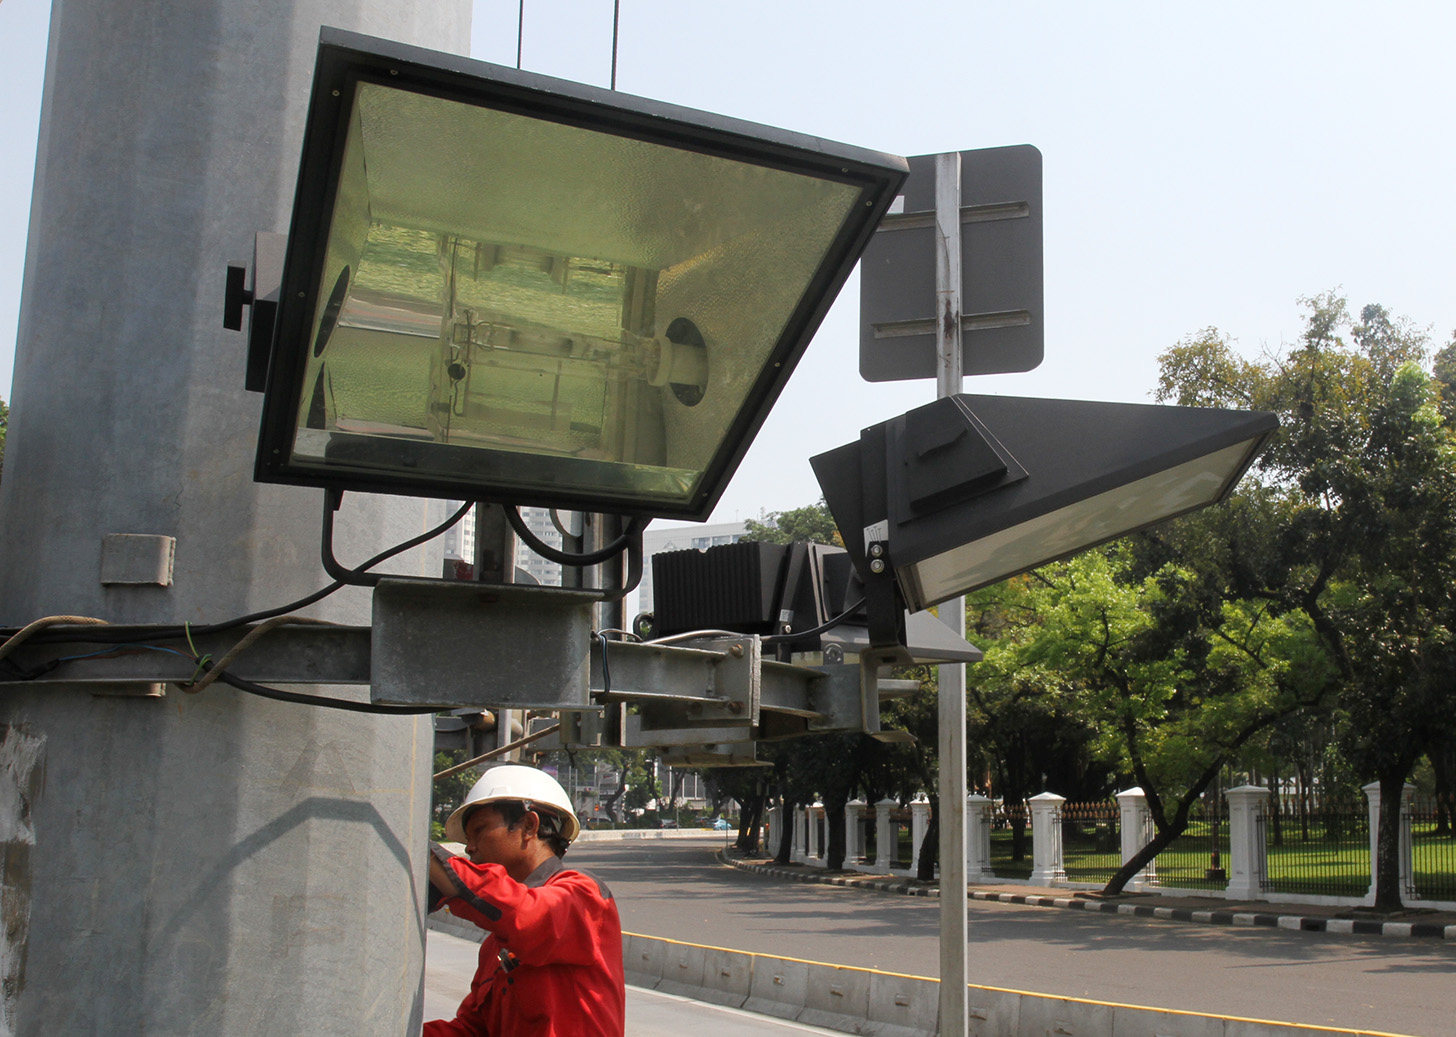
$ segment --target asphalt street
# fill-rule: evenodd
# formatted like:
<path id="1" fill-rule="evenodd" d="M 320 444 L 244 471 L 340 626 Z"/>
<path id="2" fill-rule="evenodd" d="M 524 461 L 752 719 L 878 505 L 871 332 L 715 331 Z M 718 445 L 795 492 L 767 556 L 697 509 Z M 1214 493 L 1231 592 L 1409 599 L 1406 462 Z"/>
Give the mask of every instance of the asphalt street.
<path id="1" fill-rule="evenodd" d="M 971 983 L 1044 993 L 1219 1014 L 1433 1037 L 1456 1035 L 1456 945 L 1437 941 L 1197 925 L 1004 904 L 971 902 L 969 965 Z M 573 846 L 567 862 L 594 872 L 612 887 L 627 931 L 709 945 L 926 976 L 938 972 L 938 906 L 936 900 L 831 886 L 791 883 L 729 869 L 714 859 L 722 837 L 701 840 L 593 842 Z"/>

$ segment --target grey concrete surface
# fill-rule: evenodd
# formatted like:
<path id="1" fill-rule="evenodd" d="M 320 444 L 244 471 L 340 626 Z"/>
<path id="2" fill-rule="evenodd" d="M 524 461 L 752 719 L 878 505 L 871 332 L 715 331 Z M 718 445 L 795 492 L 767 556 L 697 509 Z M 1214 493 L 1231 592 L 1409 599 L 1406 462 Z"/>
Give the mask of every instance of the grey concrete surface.
<path id="1" fill-rule="evenodd" d="M 287 230 L 319 27 L 327 23 L 445 49 L 468 48 L 470 0 L 405 5 L 382 0 L 289 0 L 274 4 L 71 0 L 54 2 L 0 508 L 0 624 L 20 625 L 47 615 L 89 615 L 115 623 L 207 623 L 295 599 L 328 583 L 317 560 L 322 491 L 254 485 L 251 476 L 260 398 L 244 390 L 245 335 L 222 328 L 225 266 L 250 256 L 254 232 Z M 0 708 L 0 846 L 4 881 L 0 1034 L 395 1034 L 420 1021 L 421 905 L 430 782 L 430 722 L 345 714 L 252 698 L 224 687 L 159 699 L 97 696 L 81 685 L 6 688 Z M 423 530 L 432 506 L 403 500 L 345 503 L 338 554 L 352 564 Z M 173 580 L 137 585 L 102 584 L 101 547 L 110 533 L 175 540 Z M 320 618 L 368 623 L 368 591 L 351 590 L 312 610 Z M 432 560 L 420 551 L 405 563 L 418 575 Z"/>
<path id="2" fill-rule="evenodd" d="M 970 910 L 970 981 L 975 984 L 1181 1010 L 1434 1037 L 1456 1034 L 1456 946 L 1436 941 L 1266 929 L 1242 929 L 973 901 Z M 934 901 L 856 889 L 800 884 L 733 871 L 713 858 L 724 839 L 710 837 L 695 841 L 648 843 L 594 843 L 573 848 L 568 860 L 599 875 L 614 889 L 626 930 L 683 941 L 933 977 L 938 963 L 937 914 Z"/>

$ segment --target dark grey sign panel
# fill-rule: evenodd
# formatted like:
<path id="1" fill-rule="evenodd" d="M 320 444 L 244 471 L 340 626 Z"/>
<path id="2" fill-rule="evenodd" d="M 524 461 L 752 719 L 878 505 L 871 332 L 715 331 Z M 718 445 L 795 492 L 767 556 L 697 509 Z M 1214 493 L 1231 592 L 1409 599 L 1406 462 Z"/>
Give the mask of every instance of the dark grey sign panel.
<path id="1" fill-rule="evenodd" d="M 962 342 L 965 375 L 1029 371 L 1043 359 L 1042 155 L 1034 146 L 1025 145 L 961 152 Z M 869 382 L 936 377 L 935 227 L 935 155 L 910 157 L 902 211 L 884 218 L 861 260 L 861 376 Z"/>

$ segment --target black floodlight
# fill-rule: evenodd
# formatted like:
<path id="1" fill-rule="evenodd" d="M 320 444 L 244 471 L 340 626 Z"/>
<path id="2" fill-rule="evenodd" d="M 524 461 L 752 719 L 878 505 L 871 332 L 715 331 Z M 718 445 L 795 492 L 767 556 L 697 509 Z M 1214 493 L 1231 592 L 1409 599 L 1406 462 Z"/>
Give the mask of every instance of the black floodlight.
<path id="1" fill-rule="evenodd" d="M 268 371 L 256 476 L 259 481 L 700 519 L 708 515 L 905 176 L 905 160 L 778 130 L 326 28 L 321 38 Z"/>
<path id="2" fill-rule="evenodd" d="M 1217 502 L 1230 492 L 1278 424 L 1274 414 L 1198 408 L 967 395 L 957 394 L 862 431 L 860 440 L 810 459 L 829 508 L 868 587 L 893 579 L 910 611 L 916 611 L 1156 523 Z M 871 590 L 871 628 L 876 624 Z"/>
<path id="3" fill-rule="evenodd" d="M 848 553 L 841 547 L 802 543 L 783 545 L 760 542 L 741 542 L 713 547 L 659 553 L 652 557 L 654 601 L 651 629 L 653 636 L 669 636 L 696 630 L 724 630 L 772 636 L 780 661 L 790 661 L 796 653 L 824 653 L 836 645 L 840 655 L 859 655 L 870 650 L 865 605 L 865 589 Z M 907 638 L 889 659 L 904 665 L 920 662 L 977 662 L 983 654 L 929 614 L 903 615 Z"/>

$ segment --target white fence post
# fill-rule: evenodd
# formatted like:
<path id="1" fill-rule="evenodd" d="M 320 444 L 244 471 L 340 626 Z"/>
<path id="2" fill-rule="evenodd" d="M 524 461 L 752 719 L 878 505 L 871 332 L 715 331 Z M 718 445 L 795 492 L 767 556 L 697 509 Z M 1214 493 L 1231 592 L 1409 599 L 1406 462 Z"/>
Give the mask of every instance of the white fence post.
<path id="1" fill-rule="evenodd" d="M 1120 846 L 1122 863 L 1125 864 L 1150 841 L 1151 829 L 1151 815 L 1147 806 L 1145 792 L 1139 787 L 1133 787 L 1115 795 L 1119 807 Z M 1157 883 L 1156 872 L 1156 860 L 1150 862 L 1127 882 L 1125 889 L 1134 892 Z"/>
<path id="2" fill-rule="evenodd" d="M 989 798 L 973 792 L 966 799 L 966 842 L 967 882 L 993 882 L 996 877 L 991 865 L 990 850 L 990 833 L 994 804 Z"/>
<path id="3" fill-rule="evenodd" d="M 1240 900 L 1259 900 L 1263 894 L 1263 884 L 1267 876 L 1267 840 L 1265 831 L 1258 821 L 1265 811 L 1270 795 L 1269 789 L 1257 786 L 1248 785 L 1226 790 L 1225 795 L 1228 806 L 1228 818 L 1230 845 L 1229 881 L 1224 894 L 1227 899 Z"/>
<path id="4" fill-rule="evenodd" d="M 928 825 L 930 805 L 928 801 L 922 798 L 911 802 L 912 822 L 912 858 L 910 868 L 912 872 L 918 873 L 920 851 Z"/>
<path id="5" fill-rule="evenodd" d="M 845 866 L 850 867 L 858 863 L 864 854 L 863 820 L 866 803 L 858 798 L 847 803 L 845 807 Z"/>
<path id="6" fill-rule="evenodd" d="M 876 803 L 876 836 L 877 858 L 874 866 L 878 872 L 888 873 L 894 858 L 895 844 L 895 836 L 891 812 L 896 808 L 897 804 L 894 799 L 886 798 Z"/>
<path id="7" fill-rule="evenodd" d="M 1048 791 L 1028 799 L 1032 822 L 1033 852 L 1033 869 L 1029 881 L 1035 885 L 1054 885 L 1066 880 L 1063 858 L 1061 819 L 1061 808 L 1066 798 Z"/>
<path id="8" fill-rule="evenodd" d="M 825 815 L 823 804 L 819 802 L 815 802 L 806 809 L 807 827 L 807 838 L 806 863 L 815 864 L 822 867 L 824 863 L 825 852 L 822 821 Z"/>
<path id="9" fill-rule="evenodd" d="M 1413 844 L 1411 814 L 1411 799 L 1416 787 L 1408 783 L 1403 788 L 1400 816 L 1400 829 L 1398 858 L 1399 868 L 1399 886 L 1403 899 L 1414 898 L 1413 865 Z M 1378 872 L 1378 830 L 1381 795 L 1379 783 L 1375 782 L 1363 787 L 1368 805 L 1369 848 L 1371 881 L 1366 900 L 1372 905 L 1375 901 Z"/>
<path id="10" fill-rule="evenodd" d="M 793 835 L 792 840 L 791 861 L 799 863 L 803 863 L 805 859 L 805 839 L 807 828 L 807 814 L 803 807 L 793 807 L 792 812 Z"/>
<path id="11" fill-rule="evenodd" d="M 777 839 L 781 836 L 780 821 L 780 812 L 778 807 L 768 807 L 765 812 L 764 833 L 764 850 L 769 857 L 776 856 L 778 845 Z"/>

